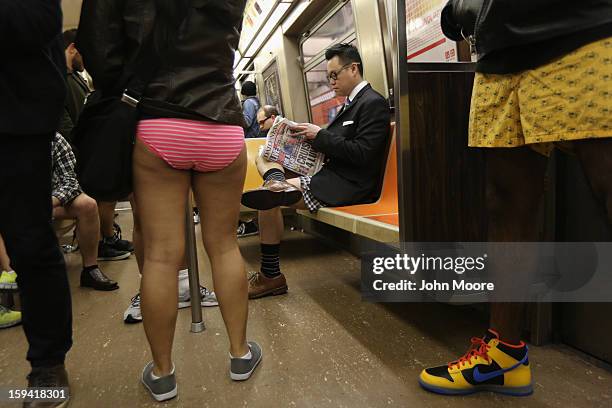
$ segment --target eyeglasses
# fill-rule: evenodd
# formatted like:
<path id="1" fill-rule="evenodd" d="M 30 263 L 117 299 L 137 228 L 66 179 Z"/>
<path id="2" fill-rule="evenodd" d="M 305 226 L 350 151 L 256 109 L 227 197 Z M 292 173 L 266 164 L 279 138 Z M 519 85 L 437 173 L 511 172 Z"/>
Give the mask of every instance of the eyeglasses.
<path id="1" fill-rule="evenodd" d="M 353 64 L 358 65 L 359 65 L 359 63 L 353 62 L 346 64 L 336 71 L 333 71 L 329 74 L 327 76 L 328 81 L 335 81 L 338 79 L 338 75 L 344 70 L 352 66 Z"/>
<path id="2" fill-rule="evenodd" d="M 263 125 L 267 120 L 271 118 L 271 116 L 268 116 L 263 119 L 258 121 L 259 125 L 262 126 L 263 126 Z"/>

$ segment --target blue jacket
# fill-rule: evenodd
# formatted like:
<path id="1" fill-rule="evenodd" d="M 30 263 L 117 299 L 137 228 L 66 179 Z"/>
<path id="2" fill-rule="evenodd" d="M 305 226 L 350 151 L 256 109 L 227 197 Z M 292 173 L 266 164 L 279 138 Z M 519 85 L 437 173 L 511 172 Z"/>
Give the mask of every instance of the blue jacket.
<path id="1" fill-rule="evenodd" d="M 244 119 L 246 124 L 245 128 L 245 137 L 250 138 L 259 137 L 260 133 L 259 123 L 257 121 L 257 113 L 260 108 L 260 104 L 257 97 L 248 97 L 243 103 L 243 111 Z"/>
<path id="2" fill-rule="evenodd" d="M 0 62 L 0 134 L 15 134 L 31 135 L 56 131 L 63 109 L 66 92 L 65 78 L 66 72 L 64 50 L 61 39 L 62 19 L 60 0 L 0 0 L 0 52 L 3 56 Z"/>

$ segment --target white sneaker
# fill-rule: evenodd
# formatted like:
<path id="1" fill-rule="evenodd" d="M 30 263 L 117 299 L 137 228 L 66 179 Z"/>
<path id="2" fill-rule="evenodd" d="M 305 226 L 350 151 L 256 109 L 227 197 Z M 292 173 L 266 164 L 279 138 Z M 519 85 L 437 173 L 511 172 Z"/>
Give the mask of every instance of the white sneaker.
<path id="1" fill-rule="evenodd" d="M 209 291 L 206 287 L 200 285 L 201 306 L 205 307 L 209 307 L 218 306 L 218 301 L 214 292 Z M 190 294 L 189 290 L 179 292 L 179 297 L 178 308 L 185 308 L 191 306 L 190 298 Z"/>
<path id="2" fill-rule="evenodd" d="M 129 324 L 138 323 L 142 322 L 142 317 L 140 303 L 140 293 L 137 293 L 131 300 L 130 304 L 124 313 L 124 323 Z M 215 293 L 200 285 L 201 306 L 206 307 L 211 307 L 218 306 L 218 302 Z M 188 289 L 179 294 L 178 308 L 191 307 L 189 290 Z"/>
<path id="3" fill-rule="evenodd" d="M 130 324 L 142 322 L 142 317 L 140 303 L 140 292 L 132 298 L 129 306 L 124 313 L 124 323 Z"/>

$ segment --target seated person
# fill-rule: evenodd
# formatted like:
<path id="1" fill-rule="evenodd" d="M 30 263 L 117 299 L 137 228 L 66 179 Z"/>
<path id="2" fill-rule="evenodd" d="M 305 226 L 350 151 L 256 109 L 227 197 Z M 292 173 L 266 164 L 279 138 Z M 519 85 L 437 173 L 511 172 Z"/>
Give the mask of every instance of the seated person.
<path id="1" fill-rule="evenodd" d="M 269 105 L 265 105 L 258 110 L 257 115 L 257 121 L 260 131 L 260 137 L 265 137 L 272 126 L 276 118 L 279 114 L 279 110 L 275 106 Z M 255 219 L 245 220 L 241 219 L 238 224 L 237 235 L 239 238 L 257 235 L 259 231 L 257 223 Z"/>
<path id="2" fill-rule="evenodd" d="M 283 168 L 279 165 L 258 157 L 257 166 L 264 179 L 264 187 L 243 193 L 242 202 L 247 207 L 258 209 L 262 257 L 261 270 L 250 278 L 249 297 L 254 298 L 285 293 L 287 289 L 286 280 L 279 267 L 279 252 L 281 235 L 284 227 L 280 206 L 288 206 L 299 209 L 307 209 L 314 213 L 320 208 L 328 206 L 341 206 L 372 202 L 378 199 L 390 132 L 390 113 L 387 101 L 364 80 L 362 64 L 358 50 L 353 45 L 337 44 L 326 51 L 328 79 L 337 96 L 347 97 L 346 103 L 326 129 L 322 129 L 314 124 L 299 124 L 292 129 L 296 135 L 304 135 L 316 150 L 326 154 L 325 166 L 313 177 L 303 176 L 286 180 Z"/>
<path id="3" fill-rule="evenodd" d="M 53 181 L 52 202 L 54 219 L 77 219 L 77 235 L 82 258 L 83 269 L 81 273 L 80 283 L 82 287 L 89 287 L 99 290 L 107 291 L 119 289 L 118 284 L 107 277 L 103 274 L 97 264 L 98 252 L 98 244 L 100 228 L 97 204 L 95 200 L 83 193 L 76 177 L 75 168 L 76 160 L 70 144 L 57 132 L 52 145 Z M 107 256 L 106 260 L 115 260 L 124 259 L 130 256 L 130 252 L 113 250 L 113 256 Z"/>

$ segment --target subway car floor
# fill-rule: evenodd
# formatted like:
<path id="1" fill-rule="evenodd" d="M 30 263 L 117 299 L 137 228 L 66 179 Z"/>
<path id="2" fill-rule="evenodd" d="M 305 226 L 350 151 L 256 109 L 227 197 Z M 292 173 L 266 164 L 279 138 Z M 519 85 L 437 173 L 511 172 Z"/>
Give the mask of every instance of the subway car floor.
<path id="1" fill-rule="evenodd" d="M 371 304 L 360 301 L 360 261 L 347 252 L 330 247 L 302 232 L 287 230 L 282 246 L 281 266 L 288 279 L 288 295 L 250 301 L 249 338 L 259 341 L 263 348 L 263 361 L 251 379 L 242 383 L 231 382 L 228 373 L 228 344 L 219 308 L 203 308 L 206 330 L 198 334 L 189 333 L 191 318 L 189 309 L 179 310 L 174 347 L 179 395 L 175 400 L 160 404 L 153 401 L 139 381 L 140 372 L 151 357 L 141 324 L 125 325 L 122 314 L 140 285 L 134 256 L 124 261 L 101 263 L 104 272 L 121 285 L 115 292 L 98 292 L 79 288 L 80 255 L 66 255 L 72 291 L 74 326 L 74 345 L 66 360 L 72 388 L 71 407 L 352 407 L 524 407 L 612 407 L 612 373 L 593 365 L 564 346 L 530 347 L 535 392 L 531 397 L 515 398 L 483 393 L 466 397 L 443 397 L 423 391 L 417 383 L 417 375 L 425 367 L 442 364 L 457 358 L 467 350 L 470 337 L 482 335 L 487 324 L 469 308 L 435 304 Z M 29 367 L 25 360 L 26 342 L 21 327 L 0 330 L 0 383 L 4 387 L 23 388 Z M 241 249 L 249 270 L 259 269 L 259 237 L 240 239 Z M 210 270 L 200 246 L 200 280 L 206 287 L 211 285 Z M 129 239 L 131 229 L 131 213 L 121 213 L 118 220 Z"/>

